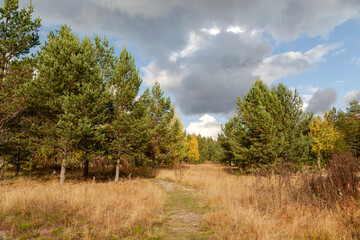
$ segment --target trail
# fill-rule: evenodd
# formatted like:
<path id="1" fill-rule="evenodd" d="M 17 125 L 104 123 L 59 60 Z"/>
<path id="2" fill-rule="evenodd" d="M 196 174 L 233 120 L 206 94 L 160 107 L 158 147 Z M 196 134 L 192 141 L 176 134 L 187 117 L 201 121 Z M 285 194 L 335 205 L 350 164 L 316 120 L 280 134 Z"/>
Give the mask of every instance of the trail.
<path id="1" fill-rule="evenodd" d="M 163 188 L 167 194 L 167 200 L 164 211 L 165 218 L 161 227 L 166 234 L 163 239 L 211 239 L 211 232 L 207 231 L 206 226 L 203 221 L 203 218 L 206 212 L 206 208 L 202 206 L 200 201 L 196 197 L 194 188 L 186 187 L 178 183 L 158 179 L 157 184 Z"/>

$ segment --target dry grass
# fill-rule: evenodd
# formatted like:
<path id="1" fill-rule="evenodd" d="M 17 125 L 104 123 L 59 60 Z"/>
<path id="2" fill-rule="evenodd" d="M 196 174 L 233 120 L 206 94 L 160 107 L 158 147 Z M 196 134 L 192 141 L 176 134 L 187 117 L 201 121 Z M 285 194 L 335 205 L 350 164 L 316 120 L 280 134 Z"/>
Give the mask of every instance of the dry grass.
<path id="1" fill-rule="evenodd" d="M 150 234 L 150 227 L 159 220 L 164 200 L 164 193 L 149 180 L 129 180 L 117 183 L 90 183 L 70 184 L 60 187 L 57 182 L 40 183 L 28 180 L 10 185 L 0 187 L 0 230 L 7 228 L 6 234 L 13 234 L 13 238 L 25 235 L 25 238 L 36 239 L 40 237 L 48 239 L 116 239 L 130 234 L 140 234 L 141 238 Z M 131 232 L 135 227 L 135 233 Z"/>
<path id="2" fill-rule="evenodd" d="M 326 208 L 321 208 L 294 199 L 284 186 L 281 178 L 277 177 L 233 176 L 225 172 L 223 167 L 216 165 L 201 165 L 197 166 L 193 166 L 186 172 L 181 181 L 186 184 L 190 184 L 198 189 L 202 197 L 208 204 L 211 210 L 205 219 L 214 232 L 217 239 L 357 239 L 359 230 L 359 222 L 360 215 L 359 208 L 354 205 L 354 207 L 345 211 L 341 208 L 336 206 L 330 209 Z M 176 180 L 174 171 L 168 170 L 163 170 L 159 172 L 158 178 Z M 295 182 L 297 176 L 292 176 L 290 181 Z"/>

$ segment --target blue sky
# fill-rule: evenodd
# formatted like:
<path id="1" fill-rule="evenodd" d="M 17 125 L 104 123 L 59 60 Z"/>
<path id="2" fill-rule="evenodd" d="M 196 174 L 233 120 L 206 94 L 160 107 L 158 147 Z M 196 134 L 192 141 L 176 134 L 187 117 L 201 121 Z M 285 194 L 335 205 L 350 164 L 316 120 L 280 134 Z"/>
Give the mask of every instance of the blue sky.
<path id="1" fill-rule="evenodd" d="M 132 52 L 143 78 L 142 90 L 150 86 L 157 80 L 175 105 L 187 131 L 215 137 L 220 129 L 220 125 L 226 121 L 234 114 L 236 98 L 247 93 L 253 82 L 259 77 L 270 85 L 281 82 L 291 88 L 296 88 L 304 101 L 303 109 L 320 115 L 333 106 L 345 110 L 351 100 L 360 100 L 360 0 L 304 0 L 300 1 L 280 0 L 265 1 L 259 0 L 205 0 L 182 1 L 178 0 L 62 0 L 33 0 L 35 7 L 35 14 L 43 18 L 42 42 L 46 41 L 46 33 L 65 23 L 71 26 L 79 36 L 99 34 L 106 35 L 118 53 L 124 45 Z M 25 0 L 20 0 L 21 4 L 29 3 Z"/>

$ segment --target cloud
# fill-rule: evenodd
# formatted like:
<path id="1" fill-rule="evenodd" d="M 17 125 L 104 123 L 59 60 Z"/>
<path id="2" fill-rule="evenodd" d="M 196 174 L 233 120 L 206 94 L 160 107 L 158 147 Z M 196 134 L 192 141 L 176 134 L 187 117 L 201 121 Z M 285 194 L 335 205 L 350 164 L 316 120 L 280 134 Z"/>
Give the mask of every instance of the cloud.
<path id="1" fill-rule="evenodd" d="M 360 90 L 354 90 L 347 92 L 343 100 L 343 103 L 346 105 L 348 105 L 351 101 L 355 100 L 360 101 Z"/>
<path id="2" fill-rule="evenodd" d="M 353 64 L 357 66 L 360 66 L 360 58 L 358 57 L 353 57 L 349 62 L 349 64 Z"/>
<path id="3" fill-rule="evenodd" d="M 315 63 L 323 61 L 328 53 L 340 47 L 340 45 L 320 45 L 306 52 L 291 52 L 270 56 L 273 49 L 272 45 L 294 40 L 303 34 L 310 37 L 321 36 L 325 38 L 337 26 L 352 18 L 359 17 L 360 2 L 356 0 L 307 0 L 297 1 L 279 0 L 269 1 L 255 0 L 249 1 L 227 0 L 194 0 L 190 1 L 174 0 L 116 0 L 61 0 L 34 0 L 35 8 L 35 15 L 40 15 L 45 26 L 52 28 L 57 24 L 64 23 L 71 25 L 75 31 L 84 34 L 101 33 L 131 46 L 136 46 L 137 55 L 150 63 L 142 69 L 145 84 L 149 86 L 157 79 L 163 88 L 174 94 L 176 103 L 184 114 L 220 113 L 227 114 L 235 108 L 236 98 L 245 94 L 258 75 L 269 83 L 275 79 L 303 72 L 315 67 Z M 23 5 L 29 1 L 20 0 Z"/>
<path id="4" fill-rule="evenodd" d="M 315 68 L 314 64 L 325 60 L 325 56 L 330 52 L 341 47 L 342 43 L 335 43 L 337 44 L 323 45 L 319 45 L 309 50 L 304 53 L 292 51 L 280 54 L 275 55 L 265 58 L 259 66 L 254 70 L 253 75 L 259 75 L 265 82 L 270 83 L 275 80 L 285 77 L 289 75 L 294 75 Z"/>
<path id="5" fill-rule="evenodd" d="M 156 61 L 152 62 L 142 69 L 144 73 L 144 81 L 147 85 L 151 85 L 157 79 L 163 88 L 168 91 L 172 91 L 175 96 L 175 101 L 183 113 L 189 115 L 194 114 L 213 113 L 228 113 L 235 108 L 236 98 L 245 94 L 256 79 L 251 73 L 256 66 L 272 51 L 272 47 L 268 40 L 255 35 L 241 35 L 230 32 L 220 32 L 216 35 L 212 34 L 207 34 L 200 31 L 196 33 L 198 39 L 200 39 L 198 44 L 202 46 L 198 48 L 190 54 L 186 55 L 178 54 L 176 59 L 169 58 L 168 56 L 162 56 Z M 180 48 L 179 53 L 183 52 Z"/>
<path id="6" fill-rule="evenodd" d="M 358 17 L 359 13 L 359 2 L 355 0 L 307 0 L 299 1 L 277 0 L 265 2 L 261 0 L 246 1 L 230 0 L 209 0 L 205 2 L 201 0 L 184 1 L 180 0 L 134 0 L 130 1 L 124 0 L 79 0 L 75 1 L 69 0 L 58 1 L 54 0 L 35 0 L 36 13 L 44 17 L 47 21 L 66 22 L 81 30 L 105 31 L 117 34 L 125 33 L 131 37 L 142 32 L 145 38 L 150 35 L 155 39 L 172 38 L 173 29 L 186 32 L 203 28 L 209 28 L 209 23 L 215 23 L 220 28 L 226 29 L 238 25 L 242 29 L 267 31 L 278 41 L 289 41 L 294 40 L 300 35 L 304 33 L 311 37 L 320 36 L 326 37 L 333 28 L 351 18 Z"/>
<path id="7" fill-rule="evenodd" d="M 212 137 L 213 139 L 217 139 L 218 135 L 221 131 L 221 124 L 218 122 L 216 120 L 213 116 L 206 114 L 199 118 L 199 122 L 191 122 L 187 128 L 186 127 L 186 132 L 192 134 L 194 134 L 193 133 L 197 135 L 199 134 L 204 137 Z"/>
<path id="8" fill-rule="evenodd" d="M 332 104 L 334 104 L 337 99 L 337 94 L 334 89 L 327 88 L 323 88 L 325 89 L 321 89 L 317 90 L 308 102 L 308 105 L 306 109 L 307 112 L 312 112 L 316 114 L 324 113 L 325 111 L 329 110 Z"/>

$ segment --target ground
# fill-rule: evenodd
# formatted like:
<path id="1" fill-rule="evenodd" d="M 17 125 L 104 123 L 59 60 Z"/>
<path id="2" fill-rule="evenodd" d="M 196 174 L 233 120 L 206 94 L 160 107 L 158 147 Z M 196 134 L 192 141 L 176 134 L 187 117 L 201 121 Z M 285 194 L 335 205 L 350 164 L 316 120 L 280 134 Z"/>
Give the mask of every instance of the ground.
<path id="1" fill-rule="evenodd" d="M 211 232 L 207 231 L 206 225 L 203 218 L 207 210 L 203 205 L 203 204 L 197 197 L 195 191 L 192 187 L 182 185 L 176 182 L 172 182 L 168 180 L 157 180 L 156 184 L 160 185 L 165 191 L 167 195 L 167 199 L 164 210 L 165 218 L 160 228 L 166 233 L 164 239 L 211 239 Z"/>

